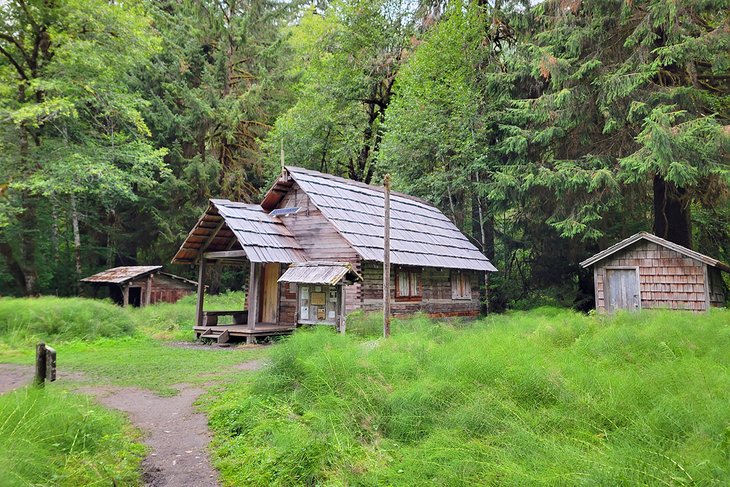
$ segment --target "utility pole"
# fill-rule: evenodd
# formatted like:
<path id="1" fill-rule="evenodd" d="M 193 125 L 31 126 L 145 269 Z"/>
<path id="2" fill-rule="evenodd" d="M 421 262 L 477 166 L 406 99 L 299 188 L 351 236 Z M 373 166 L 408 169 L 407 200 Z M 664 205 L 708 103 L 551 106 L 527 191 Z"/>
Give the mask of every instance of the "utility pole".
<path id="1" fill-rule="evenodd" d="M 384 337 L 390 337 L 390 332 L 391 311 L 390 308 L 390 189 L 391 179 L 390 174 L 386 174 L 384 180 L 384 245 L 383 268 L 383 325 Z"/>

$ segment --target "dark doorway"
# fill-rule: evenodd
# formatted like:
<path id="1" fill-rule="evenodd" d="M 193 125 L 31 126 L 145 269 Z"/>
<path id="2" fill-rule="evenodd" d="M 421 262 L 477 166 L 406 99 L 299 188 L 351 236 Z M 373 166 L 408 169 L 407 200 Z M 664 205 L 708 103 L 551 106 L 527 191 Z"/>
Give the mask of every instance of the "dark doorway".
<path id="1" fill-rule="evenodd" d="M 136 307 L 140 307 L 141 301 L 141 287 L 129 287 L 129 305 Z"/>

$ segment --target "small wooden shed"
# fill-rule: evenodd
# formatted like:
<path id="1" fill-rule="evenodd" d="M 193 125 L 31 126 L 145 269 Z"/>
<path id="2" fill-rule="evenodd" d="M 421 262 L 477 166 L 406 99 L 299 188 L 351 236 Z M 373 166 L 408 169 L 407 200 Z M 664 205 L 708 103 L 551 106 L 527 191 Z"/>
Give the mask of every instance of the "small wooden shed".
<path id="1" fill-rule="evenodd" d="M 106 270 L 80 280 L 93 286 L 96 294 L 99 287 L 108 287 L 110 299 L 123 306 L 131 305 L 139 307 L 160 302 L 174 303 L 185 296 L 196 292 L 197 282 L 161 271 L 162 266 L 124 266 Z"/>
<path id="2" fill-rule="evenodd" d="M 705 311 L 712 307 L 724 306 L 727 298 L 727 290 L 720 271 L 730 272 L 730 267 L 722 262 L 646 232 L 640 232 L 612 246 L 580 263 L 583 268 L 594 266 L 594 276 L 596 309 L 600 312 L 612 312 L 618 309 L 637 310 L 651 308 L 662 308 L 699 311 Z"/>

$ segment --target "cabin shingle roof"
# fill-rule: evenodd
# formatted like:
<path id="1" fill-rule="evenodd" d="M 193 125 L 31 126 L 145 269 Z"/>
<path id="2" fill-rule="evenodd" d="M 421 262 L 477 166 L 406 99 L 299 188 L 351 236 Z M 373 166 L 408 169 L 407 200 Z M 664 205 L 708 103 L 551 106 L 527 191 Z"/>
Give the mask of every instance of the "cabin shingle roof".
<path id="1" fill-rule="evenodd" d="M 496 271 L 495 267 L 441 211 L 426 201 L 396 192 L 391 192 L 391 260 L 392 264 L 490 271 Z M 382 187 L 377 187 L 314 171 L 295 167 L 286 167 L 287 172 L 338 231 L 364 260 L 383 262 L 384 209 L 384 191 Z"/>

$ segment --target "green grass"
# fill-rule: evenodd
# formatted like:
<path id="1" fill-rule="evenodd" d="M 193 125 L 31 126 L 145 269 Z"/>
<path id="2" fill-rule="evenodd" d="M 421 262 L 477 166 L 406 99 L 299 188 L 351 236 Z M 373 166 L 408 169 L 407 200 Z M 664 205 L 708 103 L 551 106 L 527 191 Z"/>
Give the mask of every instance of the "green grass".
<path id="1" fill-rule="evenodd" d="M 91 402 L 87 398 L 67 393 L 49 386 L 45 389 L 26 388 L 0 396 L 0 483 L 3 487 L 47 485 L 62 486 L 78 486 L 139 485 L 139 464 L 145 451 L 144 447 L 135 442 L 139 434 L 129 428 L 121 415 L 106 410 Z"/>
<path id="2" fill-rule="evenodd" d="M 298 333 L 272 350 L 272 364 L 253 379 L 245 378 L 206 399 L 214 433 L 215 462 L 227 485 L 725 485 L 730 473 L 730 312 L 721 309 L 705 315 L 680 312 L 647 312 L 604 317 L 547 308 L 486 318 L 470 326 L 436 323 L 423 317 L 393 323 L 394 337 L 374 340 L 374 323 L 348 323 L 348 330 L 358 332 L 342 337 L 322 328 Z"/>

